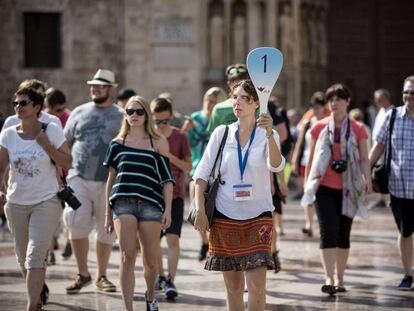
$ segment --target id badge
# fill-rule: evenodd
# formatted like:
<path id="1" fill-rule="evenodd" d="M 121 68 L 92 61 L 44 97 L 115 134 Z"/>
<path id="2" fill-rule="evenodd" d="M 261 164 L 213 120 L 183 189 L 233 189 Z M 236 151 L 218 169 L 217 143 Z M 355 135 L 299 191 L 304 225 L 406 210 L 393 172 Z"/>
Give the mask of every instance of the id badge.
<path id="1" fill-rule="evenodd" d="M 233 197 L 235 201 L 248 201 L 252 199 L 252 184 L 237 184 L 233 186 Z"/>

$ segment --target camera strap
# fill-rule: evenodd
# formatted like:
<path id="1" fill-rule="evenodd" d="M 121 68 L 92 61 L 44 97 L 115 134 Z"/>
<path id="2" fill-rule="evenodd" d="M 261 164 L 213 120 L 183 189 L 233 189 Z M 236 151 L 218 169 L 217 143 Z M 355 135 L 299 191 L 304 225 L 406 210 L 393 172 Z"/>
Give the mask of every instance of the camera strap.
<path id="1" fill-rule="evenodd" d="M 61 168 L 57 167 L 55 162 L 51 157 L 50 159 L 52 163 L 56 168 L 56 170 L 58 177 L 62 183 L 65 188 L 67 185 L 66 178 L 64 174 L 63 173 Z M 48 123 L 41 122 L 41 130 L 46 133 L 47 127 L 48 127 Z"/>
<path id="2" fill-rule="evenodd" d="M 345 149 L 345 160 L 347 161 L 349 157 L 348 150 L 348 143 L 350 136 L 350 127 L 351 129 L 350 119 L 348 115 L 347 124 L 347 125 L 345 137 L 346 144 Z M 333 144 L 331 144 L 330 147 L 332 155 L 333 158 Z M 333 135 L 335 136 L 335 129 Z M 334 144 L 335 142 L 335 137 L 334 138 Z M 339 138 L 339 142 L 340 144 L 340 140 Z"/>

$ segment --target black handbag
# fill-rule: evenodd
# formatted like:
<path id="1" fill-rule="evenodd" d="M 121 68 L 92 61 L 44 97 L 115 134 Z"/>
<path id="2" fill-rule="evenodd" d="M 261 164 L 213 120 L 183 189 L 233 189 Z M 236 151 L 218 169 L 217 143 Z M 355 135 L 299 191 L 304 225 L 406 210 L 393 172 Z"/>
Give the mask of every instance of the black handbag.
<path id="1" fill-rule="evenodd" d="M 389 177 L 391 166 L 392 151 L 391 142 L 391 137 L 394 125 L 395 118 L 396 114 L 396 110 L 397 109 L 393 108 L 390 120 L 389 127 L 389 134 L 387 140 L 384 159 L 384 163 L 376 164 L 372 170 L 372 184 L 374 192 L 384 194 L 389 194 Z"/>
<path id="2" fill-rule="evenodd" d="M 204 191 L 205 203 L 205 212 L 209 223 L 208 227 L 210 228 L 212 222 L 215 209 L 217 193 L 220 184 L 224 184 L 225 182 L 221 180 L 220 170 L 222 159 L 222 154 L 224 147 L 228 134 L 228 127 L 227 125 L 225 131 L 221 141 L 217 155 L 215 159 L 213 167 L 209 176 L 209 181 L 208 181 L 206 190 Z M 194 224 L 197 212 L 197 209 L 193 201 L 187 219 L 194 227 Z M 219 158 L 220 158 L 217 177 L 215 177 L 215 169 Z"/>

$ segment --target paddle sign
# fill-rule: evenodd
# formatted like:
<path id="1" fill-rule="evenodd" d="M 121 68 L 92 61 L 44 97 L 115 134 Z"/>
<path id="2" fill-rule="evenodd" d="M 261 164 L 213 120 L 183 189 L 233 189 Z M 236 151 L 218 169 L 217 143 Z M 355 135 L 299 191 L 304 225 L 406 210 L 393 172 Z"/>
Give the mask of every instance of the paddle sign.
<path id="1" fill-rule="evenodd" d="M 267 109 L 268 101 L 274 86 L 280 74 L 283 64 L 283 55 L 278 49 L 269 47 L 261 47 L 251 50 L 247 57 L 247 67 L 249 75 L 254 85 L 258 95 L 260 104 L 260 113 L 267 113 Z"/>

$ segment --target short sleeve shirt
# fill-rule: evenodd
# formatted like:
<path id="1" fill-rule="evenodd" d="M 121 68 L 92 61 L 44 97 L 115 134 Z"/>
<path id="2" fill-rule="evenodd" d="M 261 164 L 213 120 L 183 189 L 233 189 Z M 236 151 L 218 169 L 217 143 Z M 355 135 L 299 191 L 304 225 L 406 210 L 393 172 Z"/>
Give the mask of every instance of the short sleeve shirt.
<path id="1" fill-rule="evenodd" d="M 172 154 L 181 160 L 191 156 L 191 152 L 187 135 L 178 129 L 173 127 L 171 135 L 167 139 L 169 143 L 170 153 Z M 175 183 L 173 194 L 173 198 L 184 198 L 184 188 L 185 176 L 184 172 L 177 167 L 171 163 L 171 167 Z"/>
<path id="2" fill-rule="evenodd" d="M 195 170 L 202 157 L 204 151 L 208 142 L 210 134 L 207 130 L 209 120 L 203 111 L 197 111 L 192 114 L 191 117 L 195 125 L 188 133 L 188 139 L 190 144 L 192 159 L 192 169 L 189 176 L 193 176 Z"/>
<path id="3" fill-rule="evenodd" d="M 113 105 L 107 108 L 98 108 L 93 102 L 89 102 L 74 109 L 71 114 L 67 122 L 64 130 L 67 141 L 72 147 L 72 158 L 73 156 L 72 167 L 68 173 L 69 178 L 73 176 L 78 176 L 86 180 L 105 182 L 109 171 L 101 165 L 104 162 L 105 154 L 112 139 L 116 136 L 120 129 L 123 118 L 123 111 L 119 106 Z"/>
<path id="4" fill-rule="evenodd" d="M 53 115 L 47 113 L 41 110 L 38 120 L 43 123 L 50 124 L 48 123 L 53 123 L 62 130 L 62 124 L 59 118 Z M 16 115 L 11 115 L 13 116 L 10 116 L 6 119 L 4 124 L 3 129 L 20 124 L 21 123 L 21 119 Z"/>
<path id="5" fill-rule="evenodd" d="M 237 121 L 237 117 L 234 114 L 233 110 L 232 99 L 231 98 L 227 99 L 227 100 L 217 104 L 213 109 L 211 117 L 209 122 L 208 129 L 208 130 L 211 134 L 214 130 L 214 129 L 220 125 L 228 125 L 233 123 Z"/>
<path id="6" fill-rule="evenodd" d="M 329 164 L 325 174 L 322 178 L 320 184 L 334 189 L 342 189 L 342 175 L 334 171 Z M 356 121 L 351 119 L 350 122 L 352 130 L 356 136 L 357 144 L 362 139 L 367 139 L 368 137 L 365 128 L 362 123 Z M 312 126 L 311 131 L 312 138 L 316 140 L 318 139 L 321 132 L 328 124 L 330 117 L 327 117 L 317 122 Z M 331 155 L 330 163 L 334 160 L 341 160 L 341 152 L 340 143 L 334 143 L 333 148 L 333 158 Z M 340 128 L 336 128 L 335 131 L 340 131 Z"/>
<path id="7" fill-rule="evenodd" d="M 7 192 L 7 200 L 12 203 L 23 205 L 33 205 L 49 199 L 56 195 L 58 188 L 56 176 L 56 167 L 52 164 L 51 159 L 43 148 L 38 144 L 36 140 L 26 140 L 21 138 L 17 131 L 17 126 L 11 126 L 0 133 L 0 145 L 8 151 L 10 170 L 8 187 Z M 49 141 L 54 148 L 59 149 L 65 141 L 62 129 L 53 123 L 50 123 L 47 127 L 46 131 Z"/>
<path id="8" fill-rule="evenodd" d="M 391 167 L 389 181 L 389 190 L 392 195 L 399 198 L 408 199 L 414 199 L 414 119 L 407 113 L 405 105 L 400 107 L 396 108 L 396 114 L 391 139 L 392 154 L 391 159 Z M 376 142 L 386 145 L 389 135 L 389 126 L 392 109 L 387 112 L 386 117 L 380 129 Z"/>

